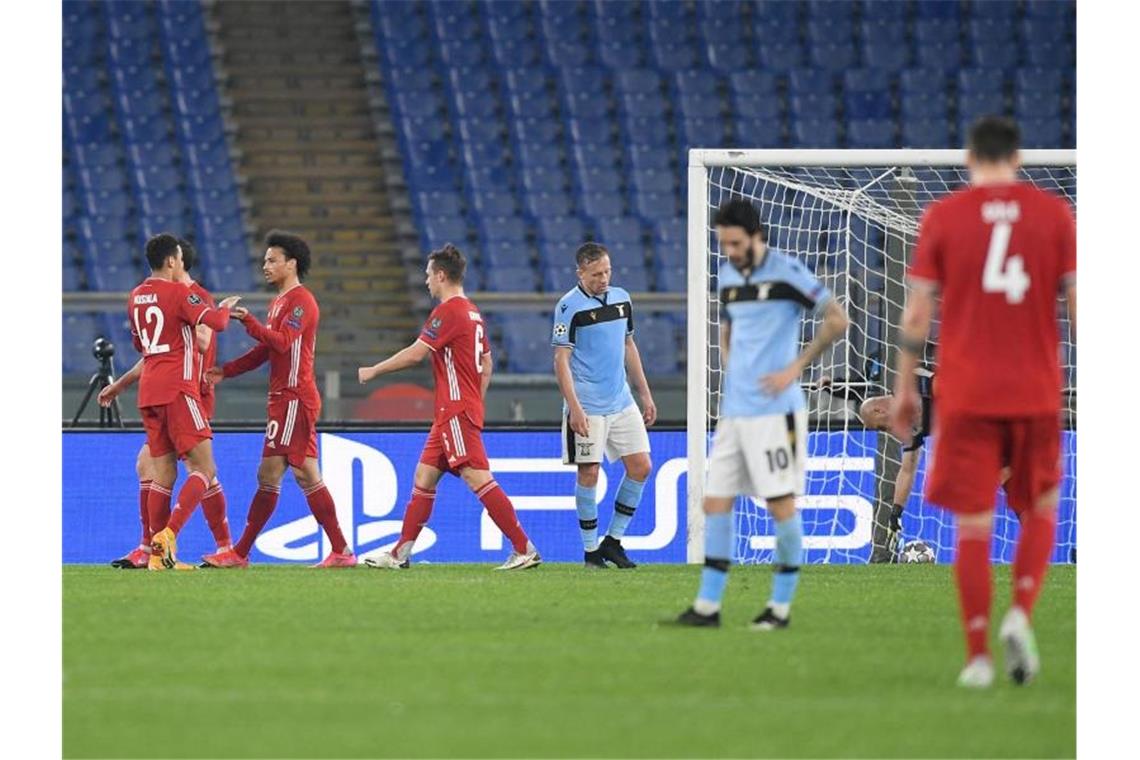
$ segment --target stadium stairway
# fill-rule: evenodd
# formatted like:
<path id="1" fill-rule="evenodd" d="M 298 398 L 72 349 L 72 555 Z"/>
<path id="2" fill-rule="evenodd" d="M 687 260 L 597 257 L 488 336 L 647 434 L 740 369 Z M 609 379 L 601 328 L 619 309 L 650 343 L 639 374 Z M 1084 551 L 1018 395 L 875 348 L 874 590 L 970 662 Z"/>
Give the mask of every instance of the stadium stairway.
<path id="1" fill-rule="evenodd" d="M 354 372 L 363 357 L 382 357 L 411 341 L 417 328 L 388 191 L 388 183 L 372 115 L 356 33 L 354 10 L 349 2 L 256 2 L 232 0 L 211 5 L 211 14 L 225 72 L 242 159 L 239 171 L 247 178 L 252 220 L 259 236 L 276 227 L 298 232 L 309 241 L 314 253 L 313 270 L 306 281 L 321 302 L 323 323 L 318 369 Z"/>

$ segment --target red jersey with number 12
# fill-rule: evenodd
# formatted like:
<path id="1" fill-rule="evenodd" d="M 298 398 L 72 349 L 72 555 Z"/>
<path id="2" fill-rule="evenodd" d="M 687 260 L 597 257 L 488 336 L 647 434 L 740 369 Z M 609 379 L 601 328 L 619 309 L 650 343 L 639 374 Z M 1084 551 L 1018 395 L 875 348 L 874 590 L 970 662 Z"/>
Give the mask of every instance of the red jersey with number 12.
<path id="1" fill-rule="evenodd" d="M 935 395 L 939 409 L 988 417 L 1012 417 L 1060 413 L 1061 377 L 1059 358 L 1058 294 L 1076 271 L 1075 221 L 1067 201 L 1025 182 L 970 187 L 953 193 L 927 208 L 909 276 L 914 283 L 936 285 L 942 295 Z"/>
<path id="2" fill-rule="evenodd" d="M 435 422 L 442 422 L 462 413 L 477 427 L 482 428 L 484 421 L 484 402 L 482 392 L 482 357 L 490 353 L 483 318 L 474 303 L 462 296 L 455 296 L 439 304 L 430 314 L 419 337 L 432 351 L 432 362 L 435 387 Z"/>
<path id="3" fill-rule="evenodd" d="M 131 291 L 128 301 L 128 315 L 135 347 L 143 356 L 144 362 L 142 375 L 139 382 L 138 407 L 162 406 L 174 401 L 180 393 L 200 399 L 200 368 L 194 334 L 195 328 L 212 306 L 185 284 L 151 276 Z"/>

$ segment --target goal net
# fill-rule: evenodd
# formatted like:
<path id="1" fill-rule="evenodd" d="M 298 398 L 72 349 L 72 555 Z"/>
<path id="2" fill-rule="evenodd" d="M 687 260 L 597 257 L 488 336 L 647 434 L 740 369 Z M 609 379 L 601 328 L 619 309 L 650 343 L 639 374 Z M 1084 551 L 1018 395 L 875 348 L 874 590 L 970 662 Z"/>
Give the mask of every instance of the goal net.
<path id="1" fill-rule="evenodd" d="M 703 491 L 708 452 L 721 401 L 722 373 L 717 272 L 723 258 L 710 220 L 718 207 L 729 200 L 745 198 L 757 207 L 771 247 L 797 257 L 809 267 L 846 309 L 852 323 L 845 337 L 820 356 L 802 378 L 810 419 L 806 496 L 801 499 L 806 563 L 890 561 L 887 528 L 902 454 L 900 443 L 887 433 L 866 430 L 856 413 L 863 398 L 886 394 L 893 388 L 897 331 L 905 299 L 905 272 L 915 246 L 921 212 L 930 202 L 967 183 L 962 150 L 823 151 L 811 150 L 694 150 L 690 152 L 688 219 L 688 459 L 689 561 L 703 558 Z M 1055 561 L 1070 561 L 1075 545 L 1075 444 L 1076 402 L 1075 343 L 1059 299 L 1066 427 L 1062 437 L 1064 470 Z M 932 548 L 939 563 L 953 560 L 954 526 L 946 513 L 923 500 L 922 492 L 931 444 L 929 440 L 918 453 L 917 470 L 903 517 L 900 547 L 918 539 Z M 736 504 L 736 559 L 741 562 L 770 562 L 775 543 L 774 526 L 761 503 L 739 497 Z M 1075 153 L 1071 151 L 1022 151 L 1023 177 L 1076 203 Z M 993 556 L 996 561 L 1011 561 L 1019 525 L 999 489 Z M 805 318 L 800 340 L 809 342 L 820 321 Z M 933 348 L 938 340 L 935 322 L 925 368 L 936 373 Z"/>

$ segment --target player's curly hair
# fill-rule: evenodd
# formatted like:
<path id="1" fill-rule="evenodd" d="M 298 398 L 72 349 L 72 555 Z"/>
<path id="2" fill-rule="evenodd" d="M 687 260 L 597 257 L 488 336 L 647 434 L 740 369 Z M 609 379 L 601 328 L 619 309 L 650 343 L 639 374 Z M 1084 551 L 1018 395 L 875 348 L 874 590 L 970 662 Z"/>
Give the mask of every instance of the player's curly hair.
<path id="1" fill-rule="evenodd" d="M 266 249 L 276 247 L 282 250 L 286 258 L 295 261 L 299 280 L 304 279 L 311 266 L 311 251 L 305 240 L 293 233 L 274 229 L 267 234 L 265 240 Z"/>
<path id="2" fill-rule="evenodd" d="M 446 243 L 443 247 L 430 253 L 428 259 L 434 271 L 442 271 L 450 283 L 461 284 L 464 280 L 467 263 L 465 257 L 457 247 L 450 243 Z"/>
<path id="3" fill-rule="evenodd" d="M 145 248 L 145 255 L 152 272 L 162 269 L 168 257 L 176 255 L 179 244 L 179 239 L 171 233 L 160 233 L 148 239 Z"/>
<path id="4" fill-rule="evenodd" d="M 998 162 L 1008 160 L 1016 154 L 1020 145 L 1020 131 L 1016 122 L 1010 118 L 999 116 L 982 116 L 970 126 L 967 148 L 978 160 L 988 162 Z"/>
<path id="5" fill-rule="evenodd" d="M 767 242 L 768 237 L 766 228 L 761 224 L 758 211 L 749 201 L 742 199 L 735 199 L 724 204 L 717 209 L 713 222 L 714 226 L 734 226 L 743 228 L 749 236 L 759 233 L 762 241 Z"/>
<path id="6" fill-rule="evenodd" d="M 192 242 L 184 238 L 179 238 L 178 243 L 182 251 L 183 257 L 183 266 L 186 271 L 190 271 L 197 261 L 197 250 Z"/>
<path id="7" fill-rule="evenodd" d="M 580 269 L 593 263 L 603 257 L 609 255 L 608 249 L 603 245 L 594 241 L 587 241 L 578 247 L 575 254 L 577 266 Z"/>

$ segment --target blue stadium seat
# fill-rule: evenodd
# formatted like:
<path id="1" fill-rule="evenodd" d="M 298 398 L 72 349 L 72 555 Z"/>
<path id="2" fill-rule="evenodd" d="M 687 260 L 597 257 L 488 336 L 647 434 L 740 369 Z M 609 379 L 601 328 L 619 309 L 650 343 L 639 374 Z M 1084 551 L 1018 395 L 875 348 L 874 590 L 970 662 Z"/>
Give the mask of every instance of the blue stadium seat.
<path id="1" fill-rule="evenodd" d="M 886 119 L 892 117 L 893 109 L 889 92 L 885 91 L 876 92 L 849 92 L 845 99 L 845 107 L 847 118 L 856 120 L 871 119 Z"/>
<path id="2" fill-rule="evenodd" d="M 563 265 L 544 266 L 542 270 L 542 290 L 553 293 L 564 293 L 573 288 L 577 283 L 577 266 Z"/>
<path id="3" fill-rule="evenodd" d="M 524 202 L 527 212 L 536 218 L 541 218 L 545 215 L 550 215 L 562 217 L 572 216 L 575 212 L 575 205 L 572 195 L 567 192 L 552 192 L 548 193 L 527 193 Z"/>
<path id="4" fill-rule="evenodd" d="M 516 67 L 537 66 L 544 63 L 543 45 L 535 38 L 522 38 L 520 39 L 494 39 L 492 43 L 492 51 L 496 61 L 502 66 L 512 66 Z"/>
<path id="5" fill-rule="evenodd" d="M 702 94 L 715 94 L 721 91 L 724 78 L 711 71 L 702 69 L 675 72 L 674 79 L 676 89 L 681 95 Z"/>
<path id="6" fill-rule="evenodd" d="M 484 268 L 488 271 L 498 268 L 529 267 L 531 248 L 529 244 L 524 241 L 502 239 L 483 242 L 480 249 L 480 257 Z"/>
<path id="7" fill-rule="evenodd" d="M 879 92 L 889 95 L 893 84 L 891 74 L 884 70 L 863 68 L 847 70 L 843 75 L 844 90 L 848 93 Z"/>
<path id="8" fill-rule="evenodd" d="M 835 92 L 835 75 L 831 72 L 810 68 L 804 69 L 793 69 L 788 72 L 789 97 L 821 94 L 826 96 Z"/>
<path id="9" fill-rule="evenodd" d="M 519 205 L 513 193 L 506 191 L 492 191 L 473 194 L 472 203 L 475 210 L 483 216 L 496 217 L 509 217 L 518 213 Z M 445 213 L 438 210 L 434 213 Z"/>
<path id="10" fill-rule="evenodd" d="M 89 265 L 86 271 L 88 283 L 92 285 L 94 290 L 127 292 L 131 290 L 140 283 L 144 276 L 141 267 L 133 263 L 110 263 L 105 265 L 93 266 Z"/>
<path id="11" fill-rule="evenodd" d="M 687 70 L 700 67 L 704 62 L 702 52 L 695 42 L 689 40 L 671 39 L 663 42 L 653 42 L 650 47 L 651 51 L 651 60 L 662 71 L 674 71 Z"/>
<path id="12" fill-rule="evenodd" d="M 1026 148 L 1056 148 L 1065 147 L 1062 122 L 1056 118 L 1046 119 L 1025 119 L 1019 122 L 1022 146 Z"/>
<path id="13" fill-rule="evenodd" d="M 586 231 L 582 222 L 577 217 L 537 216 L 538 237 L 544 241 L 562 245 L 575 247 L 585 239 Z"/>
<path id="14" fill-rule="evenodd" d="M 644 265 L 640 263 L 623 264 L 619 262 L 629 260 L 618 251 L 611 248 L 611 259 L 614 261 L 611 284 L 623 288 L 632 293 L 650 292 L 650 278 Z"/>
<path id="15" fill-rule="evenodd" d="M 458 192 L 438 191 L 417 193 L 415 206 L 419 214 L 425 217 L 435 214 L 445 217 L 461 216 L 464 212 L 464 204 L 461 196 Z"/>
<path id="16" fill-rule="evenodd" d="M 657 70 L 645 68 L 636 68 L 617 72 L 615 83 L 615 90 L 621 94 L 630 93 L 647 93 L 660 95 L 664 93 L 664 79 Z M 683 75 L 679 71 L 678 76 Z"/>
<path id="17" fill-rule="evenodd" d="M 650 224 L 660 221 L 674 218 L 680 215 L 681 211 L 680 205 L 676 194 L 671 192 L 659 193 L 650 193 L 640 192 L 635 194 L 634 206 L 637 213 Z"/>
<path id="18" fill-rule="evenodd" d="M 612 145 L 614 136 L 613 129 L 613 122 L 609 119 L 570 119 L 569 124 L 569 131 L 575 145 L 580 146 L 603 146 L 608 147 Z"/>
<path id="19" fill-rule="evenodd" d="M 624 194 L 620 192 L 615 191 L 611 192 L 582 192 L 580 207 L 589 217 L 596 217 L 626 212 L 627 205 Z"/>
<path id="20" fill-rule="evenodd" d="M 900 72 L 899 77 L 900 91 L 904 94 L 908 92 L 923 93 L 944 92 L 947 84 L 947 75 L 942 69 L 920 69 L 908 69 Z"/>
<path id="21" fill-rule="evenodd" d="M 736 145 L 747 145 L 753 148 L 779 148 L 786 147 L 786 142 L 784 134 L 784 124 L 782 118 L 748 118 L 744 117 L 735 119 L 732 125 Z"/>
<path id="22" fill-rule="evenodd" d="M 714 69 L 724 73 L 729 73 L 733 71 L 752 67 L 754 63 L 752 54 L 749 49 L 738 42 L 728 41 L 709 43 L 707 50 L 707 54 L 710 64 Z"/>
<path id="23" fill-rule="evenodd" d="M 1016 45 L 1015 34 L 1016 27 L 1010 19 L 988 18 L 975 18 L 969 22 L 969 39 L 976 45 L 980 43 L 993 43 L 1000 42 L 1012 46 Z"/>
<path id="24" fill-rule="evenodd" d="M 1061 69 L 1053 68 L 1022 68 L 1015 71 L 1014 80 L 1015 88 L 1018 92 L 1041 91 L 1049 91 L 1060 92 L 1064 86 L 1064 78 Z"/>
<path id="25" fill-rule="evenodd" d="M 948 24 L 942 19 L 927 18 L 916 21 L 913 28 L 913 34 L 916 44 L 920 47 L 935 44 L 957 43 L 959 39 L 959 30 L 957 24 Z"/>
<path id="26" fill-rule="evenodd" d="M 669 125 L 664 120 L 654 117 L 627 117 L 622 122 L 625 137 L 631 144 L 638 143 L 659 148 L 668 146 L 671 142 Z"/>
<path id="27" fill-rule="evenodd" d="M 859 57 L 854 43 L 848 40 L 843 42 L 834 42 L 828 43 L 820 42 L 811 46 L 811 52 L 809 58 L 811 64 L 821 69 L 831 72 L 840 72 L 855 66 L 859 64 Z"/>
<path id="28" fill-rule="evenodd" d="M 999 91 L 980 91 L 982 92 L 964 93 L 959 96 L 958 110 L 961 118 L 973 119 L 985 115 L 1006 115 L 1005 96 Z"/>
<path id="29" fill-rule="evenodd" d="M 1021 29 L 1022 37 L 1028 47 L 1039 43 L 1057 39 L 1072 40 L 1072 26 L 1060 20 L 1051 18 L 1036 18 L 1031 16 L 1024 19 L 1021 23 Z"/>
<path id="30" fill-rule="evenodd" d="M 511 120 L 511 127 L 517 139 L 550 144 L 561 140 L 562 129 L 558 121 L 553 120 L 547 114 L 542 115 L 522 115 Z"/>
<path id="31" fill-rule="evenodd" d="M 836 96 L 829 94 L 810 94 L 808 95 L 798 95 L 791 98 L 790 107 L 790 112 L 796 120 L 823 120 L 836 117 L 837 109 Z"/>
<path id="32" fill-rule="evenodd" d="M 949 42 L 925 44 L 917 46 L 916 63 L 919 67 L 950 71 L 958 69 L 962 63 L 962 50 L 957 40 Z"/>
<path id="33" fill-rule="evenodd" d="M 465 218 L 460 216 L 454 217 L 442 217 L 430 216 L 420 220 L 425 238 L 429 241 L 429 248 L 440 248 L 444 243 L 451 242 L 461 247 L 465 246 L 470 241 L 469 226 Z"/>
<path id="34" fill-rule="evenodd" d="M 958 85 L 959 93 L 963 95 L 970 95 L 980 93 L 1003 93 L 1006 85 L 1005 75 L 1004 71 L 981 67 L 961 69 L 958 73 Z"/>
<path id="35" fill-rule="evenodd" d="M 537 282 L 534 269 L 530 266 L 498 267 L 487 270 L 486 275 L 486 286 L 488 290 L 502 292 L 530 292 L 536 289 Z"/>
<path id="36" fill-rule="evenodd" d="M 611 193 L 621 191 L 623 178 L 617 168 L 593 166 L 583 167 L 579 166 L 575 175 L 584 194 Z"/>
<path id="37" fill-rule="evenodd" d="M 724 120 L 717 116 L 710 118 L 683 119 L 679 136 L 685 147 L 723 147 L 726 137 Z"/>
<path id="38" fill-rule="evenodd" d="M 537 166 L 531 167 L 523 166 L 520 175 L 520 181 L 528 193 L 554 191 L 569 187 L 571 183 L 567 169 L 560 167 Z"/>
<path id="39" fill-rule="evenodd" d="M 951 138 L 948 124 L 943 113 L 940 117 L 926 120 L 914 119 L 905 119 L 902 124 L 902 146 L 912 148 L 943 148 L 951 144 Z"/>
<path id="40" fill-rule="evenodd" d="M 555 113 L 557 109 L 555 100 L 552 95 L 546 92 L 515 92 L 510 99 L 510 107 L 516 119 L 544 115 L 549 115 Z"/>
<path id="41" fill-rule="evenodd" d="M 540 142 L 527 142 L 518 142 L 516 148 L 517 152 L 513 159 L 516 163 L 528 168 L 543 167 L 554 169 L 561 168 L 566 162 L 566 158 L 560 143 Z"/>
<path id="42" fill-rule="evenodd" d="M 627 118 L 638 119 L 642 118 L 659 119 L 665 116 L 668 109 L 668 103 L 664 96 L 654 93 L 625 93 L 621 99 L 622 109 Z"/>
<path id="43" fill-rule="evenodd" d="M 658 285 L 658 290 L 669 292 L 685 292 L 687 288 L 687 268 L 683 266 L 675 266 L 669 265 L 660 267 L 657 271 L 656 278 Z"/>
<path id="44" fill-rule="evenodd" d="M 557 38 L 552 41 L 548 39 L 547 54 L 554 65 L 562 67 L 583 66 L 589 63 L 593 57 L 593 52 L 589 44 L 575 39 Z"/>
<path id="45" fill-rule="evenodd" d="M 574 162 L 580 171 L 596 168 L 606 171 L 621 169 L 621 151 L 611 144 L 605 143 L 586 144 L 578 143 L 573 150 Z"/>
<path id="46" fill-rule="evenodd" d="M 760 93 L 755 95 L 737 95 L 733 102 L 734 106 L 733 111 L 738 119 L 755 120 L 769 119 L 778 120 L 782 117 L 783 107 L 781 101 L 773 95 Z"/>
<path id="47" fill-rule="evenodd" d="M 622 216 L 596 219 L 595 228 L 599 241 L 608 246 L 621 244 L 634 245 L 641 245 L 643 241 L 643 231 L 640 223 L 634 218 Z"/>
<path id="48" fill-rule="evenodd" d="M 787 71 L 799 68 L 804 65 L 803 48 L 798 41 L 789 39 L 772 40 L 760 46 L 759 52 L 759 62 L 762 68 L 772 71 Z"/>
<path id="49" fill-rule="evenodd" d="M 590 65 L 578 67 L 565 68 L 561 69 L 561 84 L 563 93 L 591 93 L 600 94 L 606 91 L 609 77 L 607 72 L 598 66 Z"/>
<path id="50" fill-rule="evenodd" d="M 672 319 L 666 316 L 647 314 L 634 317 L 635 340 L 642 355 L 653 357 L 653 361 L 646 364 L 646 373 L 652 375 L 677 374 L 680 370 L 679 359 L 680 355 L 677 329 Z"/>
<path id="51" fill-rule="evenodd" d="M 960 0 L 926 0 L 914 4 L 915 19 L 919 21 L 930 19 L 946 22 L 957 22 L 960 16 Z"/>
<path id="52" fill-rule="evenodd" d="M 532 34 L 532 28 L 530 20 L 524 16 L 508 17 L 489 15 L 488 20 L 488 32 L 493 40 L 523 40 Z M 516 5 L 511 3 L 498 3 L 489 5 L 489 7 Z"/>
<path id="53" fill-rule="evenodd" d="M 855 148 L 896 148 L 895 125 L 894 120 L 872 118 L 859 120 L 849 121 L 847 128 L 847 141 L 849 146 Z"/>
<path id="54" fill-rule="evenodd" d="M 1009 2 L 995 2 L 991 0 L 971 0 L 970 5 L 970 16 L 974 19 L 982 19 L 1000 21 L 1011 21 L 1016 18 L 1020 9 L 1017 3 Z"/>
<path id="55" fill-rule="evenodd" d="M 1062 108 L 1062 95 L 1059 91 L 1033 90 L 1026 92 L 1020 92 L 1017 96 L 1015 102 L 1015 112 L 1018 120 L 1033 119 L 1060 119 Z"/>
<path id="56" fill-rule="evenodd" d="M 947 106 L 946 97 L 943 90 L 932 90 L 930 91 L 908 91 L 903 93 L 900 99 L 901 111 L 905 120 L 920 121 L 939 119 L 945 119 L 947 114 Z"/>
<path id="57" fill-rule="evenodd" d="M 719 94 L 714 93 L 690 93 L 682 94 L 678 101 L 674 101 L 674 109 L 679 105 L 681 117 L 687 120 L 722 116 L 725 112 L 725 106 L 723 98 Z"/>
<path id="58" fill-rule="evenodd" d="M 599 59 L 609 68 L 619 70 L 645 65 L 647 57 L 641 45 L 617 40 L 603 40 L 599 46 Z"/>
<path id="59" fill-rule="evenodd" d="M 729 77 L 730 88 L 735 94 L 746 96 L 759 94 L 774 96 L 778 94 L 779 84 L 777 75 L 772 72 L 756 70 L 733 72 Z"/>
<path id="60" fill-rule="evenodd" d="M 480 223 L 480 236 L 484 243 L 495 241 L 525 242 L 529 236 L 529 231 L 527 223 L 517 216 L 482 216 Z"/>
<path id="61" fill-rule="evenodd" d="M 817 120 L 793 120 L 792 133 L 795 146 L 803 148 L 839 148 L 839 137 L 838 126 L 834 117 Z"/>
<path id="62" fill-rule="evenodd" d="M 1014 68 L 1019 64 L 1020 56 L 1018 48 L 1005 41 L 979 41 L 974 43 L 972 56 L 975 65 L 1003 70 Z"/>
<path id="63" fill-rule="evenodd" d="M 870 68 L 893 72 L 901 71 L 911 65 L 911 56 L 908 44 L 899 44 L 886 41 L 875 41 L 865 44 L 863 53 L 864 65 Z"/>
<path id="64" fill-rule="evenodd" d="M 1041 41 L 1027 42 L 1025 52 L 1026 56 L 1025 65 L 1032 67 L 1047 67 L 1067 69 L 1073 68 L 1075 64 L 1075 49 L 1072 43 L 1067 41 L 1060 42 L 1045 40 Z"/>

